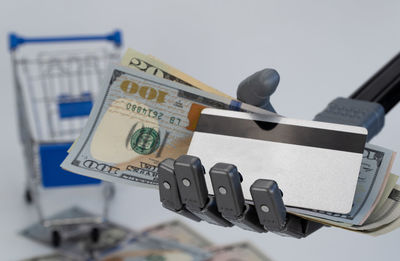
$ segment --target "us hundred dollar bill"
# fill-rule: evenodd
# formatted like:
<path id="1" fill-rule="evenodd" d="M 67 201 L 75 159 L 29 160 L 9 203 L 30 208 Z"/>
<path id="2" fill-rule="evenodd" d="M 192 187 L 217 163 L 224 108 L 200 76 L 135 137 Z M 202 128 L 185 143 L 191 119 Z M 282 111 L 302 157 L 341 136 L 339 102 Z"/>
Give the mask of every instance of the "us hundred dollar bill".
<path id="1" fill-rule="evenodd" d="M 207 85 L 200 81 L 186 74 L 158 59 L 152 56 L 145 55 L 133 49 L 129 48 L 123 56 L 121 61 L 121 65 L 136 69 L 156 76 L 165 79 L 203 90 L 204 91 L 215 94 L 219 96 L 225 97 L 230 99 L 234 99 L 226 94 L 212 87 Z"/>
<path id="2" fill-rule="evenodd" d="M 184 223 L 178 220 L 173 220 L 168 222 L 162 223 L 152 227 L 146 229 L 141 233 L 148 235 L 165 239 L 183 244 L 190 246 L 201 248 L 211 247 L 212 243 L 206 238 L 198 233 L 190 227 Z"/>
<path id="3" fill-rule="evenodd" d="M 224 109 L 242 110 L 257 113 L 268 114 L 272 113 L 254 106 L 212 94 L 190 87 L 122 66 L 118 66 L 111 69 L 107 78 L 108 79 L 92 110 L 86 125 L 61 167 L 66 170 L 79 174 L 114 182 L 120 182 L 158 187 L 157 165 L 166 158 L 176 158 L 187 152 L 193 132 L 195 128 L 202 109 L 208 107 Z"/>
<path id="4" fill-rule="evenodd" d="M 139 237 L 134 237 L 130 240 L 124 243 L 115 248 L 107 250 L 97 256 L 95 260 L 108 261 L 139 261 L 152 260 L 159 261 L 157 260 L 170 261 L 204 261 L 209 260 L 211 256 L 207 251 L 178 243 L 154 237 L 138 236 Z"/>
<path id="5" fill-rule="evenodd" d="M 187 245 L 199 248 L 211 247 L 212 243 L 207 239 L 201 235 L 184 223 L 178 220 L 173 220 L 168 222 L 162 223 L 152 227 L 146 229 L 142 232 L 143 234 L 161 238 Z"/>
<path id="6" fill-rule="evenodd" d="M 90 258 L 101 252 L 118 247 L 120 244 L 139 234 L 128 228 L 112 222 L 104 222 L 99 228 L 100 232 L 98 240 L 95 242 L 88 237 L 87 228 L 79 226 L 74 229 L 74 236 L 63 238 L 62 244 L 58 248 L 59 251 L 71 258 L 71 260 L 93 260 Z M 50 247 L 52 246 L 51 235 L 53 230 L 52 227 L 44 226 L 42 222 L 37 222 L 22 230 L 20 234 L 27 238 Z M 96 215 L 78 207 L 71 207 L 55 214 L 48 220 L 75 220 L 80 219 L 85 223 L 85 218 L 89 218 L 93 219 Z M 47 261 L 53 260 L 52 258 Z M 55 261 L 59 259 L 54 259 Z M 60 259 L 61 261 L 65 259 Z"/>
<path id="7" fill-rule="evenodd" d="M 55 253 L 53 254 L 52 254 L 41 256 L 34 257 L 22 260 L 20 261 L 81 261 L 81 259 L 75 259 L 67 256 L 60 253 Z"/>
<path id="8" fill-rule="evenodd" d="M 255 261 L 271 261 L 271 259 L 263 254 L 263 253 L 248 242 L 242 242 L 229 245 L 219 247 L 215 247 L 210 249 L 213 258 L 208 261 L 250 261 L 248 260 Z"/>
<path id="9" fill-rule="evenodd" d="M 394 189 L 391 192 L 390 197 L 386 198 L 385 202 L 380 209 L 371 215 L 365 223 L 361 226 L 354 227 L 348 228 L 352 230 L 363 231 L 370 231 L 378 229 L 391 223 L 398 219 L 400 216 L 400 196 L 399 198 L 400 192 L 400 186 L 396 184 Z"/>
<path id="10" fill-rule="evenodd" d="M 378 204 L 382 196 L 390 176 L 390 173 L 396 153 L 383 147 L 371 144 L 366 144 L 364 151 L 356 188 L 355 194 L 351 211 L 349 213 L 343 214 L 316 210 L 293 208 L 288 207 L 288 210 L 294 213 L 300 214 L 304 217 L 312 220 L 330 225 L 341 227 L 349 227 L 353 225 L 361 225 L 367 220 Z"/>
<path id="11" fill-rule="evenodd" d="M 388 205 L 389 207 L 384 206 L 381 208 L 386 208 L 387 211 L 385 213 L 379 220 L 380 226 L 374 226 L 374 227 L 362 232 L 372 236 L 377 236 L 385 234 L 390 232 L 400 227 L 400 186 L 396 184 L 395 188 L 392 191 L 389 196 L 384 205 Z M 382 210 L 383 213 L 386 210 Z M 384 225 L 381 224 L 384 223 Z"/>

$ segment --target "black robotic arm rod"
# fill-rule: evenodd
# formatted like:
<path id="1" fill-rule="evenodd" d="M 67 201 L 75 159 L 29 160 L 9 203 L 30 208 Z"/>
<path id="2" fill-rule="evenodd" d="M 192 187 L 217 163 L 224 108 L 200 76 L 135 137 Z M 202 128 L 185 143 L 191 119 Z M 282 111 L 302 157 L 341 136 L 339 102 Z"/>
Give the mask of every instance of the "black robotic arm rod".
<path id="1" fill-rule="evenodd" d="M 383 106 L 386 115 L 400 100 L 400 52 L 368 80 L 352 94 L 349 98 L 353 99 L 379 103 Z"/>

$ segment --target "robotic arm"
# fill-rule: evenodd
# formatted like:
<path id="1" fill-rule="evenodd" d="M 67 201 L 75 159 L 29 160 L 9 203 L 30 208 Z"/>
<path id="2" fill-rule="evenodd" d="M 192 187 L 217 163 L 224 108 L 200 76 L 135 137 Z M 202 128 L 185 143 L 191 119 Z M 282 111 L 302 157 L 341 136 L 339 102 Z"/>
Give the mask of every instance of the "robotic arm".
<path id="1" fill-rule="evenodd" d="M 245 201 L 241 185 L 242 177 L 235 166 L 231 164 L 219 163 L 210 169 L 209 173 L 215 193 L 215 196 L 209 196 L 204 177 L 206 173 L 198 157 L 184 155 L 175 160 L 167 159 L 160 163 L 158 167 L 160 199 L 164 207 L 195 221 L 205 221 L 212 224 L 226 227 L 237 226 L 243 229 L 261 233 L 269 231 L 283 235 L 301 238 L 306 236 L 319 229 L 323 225 L 288 214 L 282 200 L 282 193 L 275 181 L 262 179 L 256 181 L 251 187 L 251 193 L 254 204 Z M 276 89 L 279 82 L 279 75 L 274 69 L 264 69 L 245 79 L 239 86 L 237 92 L 238 100 L 275 112 L 274 108 L 270 103 L 269 99 Z"/>
<path id="2" fill-rule="evenodd" d="M 209 170 L 210 177 L 215 195 L 209 196 L 204 177 L 206 172 L 199 158 L 187 155 L 183 155 L 177 159 L 167 159 L 160 163 L 158 168 L 160 200 L 164 207 L 195 221 L 205 221 L 212 224 L 226 227 L 237 226 L 243 229 L 260 233 L 264 233 L 268 231 L 284 236 L 299 238 L 306 237 L 323 226 L 322 224 L 310 221 L 288 213 L 282 199 L 282 192 L 275 181 L 264 179 L 255 180 L 250 189 L 253 201 L 246 202 L 243 195 L 241 184 L 242 176 L 234 164 L 218 163 Z M 385 115 L 400 99 L 400 55 L 398 55 L 348 98 L 337 98 L 330 103 L 325 110 L 317 115 L 313 120 L 361 126 L 368 129 L 368 141 L 383 128 Z M 274 69 L 265 69 L 250 76 L 240 83 L 237 90 L 237 98 L 244 102 L 275 112 L 269 99 L 276 89 L 279 82 L 279 75 Z"/>

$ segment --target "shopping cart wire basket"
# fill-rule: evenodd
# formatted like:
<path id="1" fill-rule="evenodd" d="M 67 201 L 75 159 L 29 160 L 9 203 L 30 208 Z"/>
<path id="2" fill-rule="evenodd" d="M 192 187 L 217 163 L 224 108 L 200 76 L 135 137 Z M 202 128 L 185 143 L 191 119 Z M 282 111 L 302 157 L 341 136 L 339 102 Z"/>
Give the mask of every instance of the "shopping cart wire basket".
<path id="1" fill-rule="evenodd" d="M 25 160 L 28 171 L 27 180 L 26 199 L 33 202 L 37 208 L 40 220 L 47 226 L 76 223 L 70 219 L 65 222 L 45 220 L 41 206 L 38 187 L 48 188 L 64 186 L 89 185 L 101 184 L 100 180 L 71 173 L 60 168 L 61 163 L 67 155 L 67 151 L 78 136 L 85 124 L 92 107 L 98 88 L 102 81 L 103 75 L 109 64 L 117 62 L 119 58 L 118 48 L 122 45 L 121 31 L 116 31 L 110 34 L 101 35 L 62 37 L 22 37 L 14 33 L 9 34 L 9 47 L 13 69 L 20 136 L 23 144 Z M 31 45 L 46 46 L 58 43 L 65 44 L 100 41 L 112 43 L 115 48 L 111 51 L 105 49 L 69 50 L 55 51 L 41 50 L 32 58 L 26 58 L 17 54 L 23 45 Z M 95 218 L 96 222 L 104 220 L 107 215 L 108 205 L 113 194 L 112 184 L 104 183 L 104 191 L 105 201 L 102 219 Z"/>

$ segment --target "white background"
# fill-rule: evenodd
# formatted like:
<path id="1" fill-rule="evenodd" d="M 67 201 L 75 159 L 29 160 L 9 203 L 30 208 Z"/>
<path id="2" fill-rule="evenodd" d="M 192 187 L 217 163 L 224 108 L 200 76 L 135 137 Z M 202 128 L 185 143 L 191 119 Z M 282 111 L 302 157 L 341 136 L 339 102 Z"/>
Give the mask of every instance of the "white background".
<path id="1" fill-rule="evenodd" d="M 279 113 L 291 117 L 310 119 L 325 107 L 328 102 L 339 96 L 348 96 L 369 77 L 400 50 L 400 1 L 190 1 L 53 1 L 2 1 L 0 5 L 0 61 L 1 87 L 0 103 L 1 127 L 0 143 L 1 147 L 0 216 L 0 260 L 16 260 L 35 255 L 48 253 L 52 250 L 16 235 L 21 229 L 36 220 L 35 212 L 24 204 L 22 197 L 25 177 L 21 146 L 18 140 L 11 68 L 6 42 L 8 32 L 13 31 L 28 36 L 103 33 L 119 28 L 123 30 L 125 47 L 132 47 L 143 52 L 152 54 L 206 83 L 234 96 L 237 84 L 247 76 L 260 69 L 270 67 L 277 69 L 281 76 L 281 83 L 272 101 Z M 202 223 L 187 222 L 217 244 L 245 240 L 250 240 L 274 260 L 395 260 L 400 253 L 398 249 L 400 230 L 375 238 L 332 228 L 325 228 L 308 238 L 300 240 L 284 238 L 271 234 L 255 234 L 234 228 L 226 229 Z M 112 207 L 111 219 L 137 229 L 159 222 L 179 217 L 161 208 L 157 191 L 119 185 L 116 199 Z M 91 188 L 51 191 L 50 208 L 63 208 L 78 201 L 91 210 L 99 199 Z M 387 116 L 385 128 L 373 143 L 400 151 L 400 105 Z M 400 165 L 398 156 L 392 172 L 400 174 Z"/>

